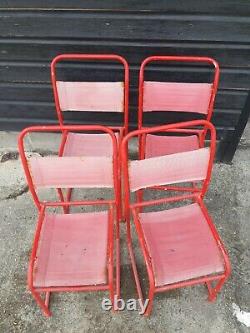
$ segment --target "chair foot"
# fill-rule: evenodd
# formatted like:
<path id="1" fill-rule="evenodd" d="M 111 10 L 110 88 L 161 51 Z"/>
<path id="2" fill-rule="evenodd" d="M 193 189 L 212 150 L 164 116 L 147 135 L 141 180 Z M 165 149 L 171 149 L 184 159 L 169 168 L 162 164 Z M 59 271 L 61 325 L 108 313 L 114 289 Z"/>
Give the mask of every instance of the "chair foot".
<path id="1" fill-rule="evenodd" d="M 31 292 L 34 298 L 46 317 L 48 317 L 52 316 L 51 310 L 50 312 L 48 305 L 49 303 L 49 298 L 50 294 L 51 293 L 47 292 L 45 297 L 45 301 L 43 301 L 43 300 L 39 294 L 35 290 L 31 290 Z"/>
<path id="2" fill-rule="evenodd" d="M 110 298 L 112 305 L 112 309 L 111 307 L 112 312 L 115 312 L 116 311 L 115 306 L 115 295 L 113 285 L 112 286 L 109 291 Z"/>
<path id="3" fill-rule="evenodd" d="M 146 317 L 150 316 L 150 315 L 152 311 L 153 303 L 154 296 L 154 292 L 151 288 L 151 290 L 149 290 L 149 294 L 148 297 L 149 301 L 146 309 L 144 313 L 145 318 Z"/>
<path id="4" fill-rule="evenodd" d="M 215 301 L 218 294 L 222 287 L 225 282 L 225 280 L 227 279 L 223 278 L 215 285 L 217 286 L 213 287 L 211 282 L 206 282 L 206 284 L 208 291 L 208 299 L 210 302 L 214 302 Z"/>
<path id="5" fill-rule="evenodd" d="M 50 297 L 50 292 L 46 292 L 45 295 L 45 304 L 48 308 L 49 307 Z"/>

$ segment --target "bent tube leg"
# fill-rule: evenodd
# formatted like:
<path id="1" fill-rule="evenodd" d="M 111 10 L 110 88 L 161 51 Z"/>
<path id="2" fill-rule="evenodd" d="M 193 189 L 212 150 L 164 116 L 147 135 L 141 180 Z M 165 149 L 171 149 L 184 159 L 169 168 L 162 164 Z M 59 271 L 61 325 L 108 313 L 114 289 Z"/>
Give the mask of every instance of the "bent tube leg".
<path id="1" fill-rule="evenodd" d="M 207 288 L 208 288 L 208 292 L 209 296 L 208 295 L 208 300 L 212 302 L 216 300 L 217 295 L 221 289 L 226 280 L 225 276 L 224 278 L 220 279 L 214 288 L 213 286 L 212 288 L 211 282 L 206 282 Z"/>
<path id="2" fill-rule="evenodd" d="M 143 190 L 138 190 L 136 193 L 136 199 L 137 203 L 141 203 L 143 200 Z M 142 212 L 142 208 L 141 208 L 137 210 L 140 212 Z"/>
<path id="3" fill-rule="evenodd" d="M 50 296 L 50 292 L 46 292 L 45 295 L 45 304 L 49 309 Z"/>
<path id="4" fill-rule="evenodd" d="M 129 222 L 127 220 L 127 245 L 130 257 L 133 273 L 135 281 L 137 291 L 139 299 L 143 302 L 143 296 L 141 287 L 139 279 L 138 271 L 136 265 L 136 263 L 133 251 L 132 244 L 131 234 Z"/>
<path id="5" fill-rule="evenodd" d="M 50 317 L 52 314 L 49 309 L 47 305 L 46 306 L 46 301 L 44 302 L 40 295 L 33 289 L 32 288 L 31 292 L 34 298 L 46 317 Z"/>
<path id="6" fill-rule="evenodd" d="M 116 239 L 116 293 L 118 298 L 120 298 L 120 230 L 119 221 L 117 221 Z"/>
<path id="7" fill-rule="evenodd" d="M 71 201 L 71 198 L 73 190 L 71 187 L 69 190 L 68 188 L 67 195 L 67 200 L 68 202 Z M 69 206 L 65 207 L 66 209 L 66 213 L 68 214 L 70 211 L 70 207 Z"/>
<path id="8" fill-rule="evenodd" d="M 61 202 L 64 202 L 64 198 L 63 193 L 61 188 L 57 188 L 58 195 Z M 69 208 L 64 206 L 63 208 L 62 208 L 64 213 L 67 214 L 67 209 Z"/>
<path id="9" fill-rule="evenodd" d="M 145 312 L 144 315 L 145 316 L 149 316 L 151 314 L 153 305 L 154 293 L 154 288 L 152 287 L 151 286 L 149 290 L 148 297 L 149 301 Z"/>

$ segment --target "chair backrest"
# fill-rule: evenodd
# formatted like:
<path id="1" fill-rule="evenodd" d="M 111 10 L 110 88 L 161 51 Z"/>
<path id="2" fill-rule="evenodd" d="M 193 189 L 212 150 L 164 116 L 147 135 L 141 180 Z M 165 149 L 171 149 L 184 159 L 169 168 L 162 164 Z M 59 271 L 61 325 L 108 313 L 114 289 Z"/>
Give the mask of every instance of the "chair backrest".
<path id="1" fill-rule="evenodd" d="M 115 198 L 117 198 L 118 180 L 117 140 L 113 131 L 103 126 L 83 125 L 76 125 L 74 126 L 38 126 L 26 128 L 20 133 L 18 142 L 20 154 L 30 191 L 37 206 L 41 207 L 41 202 L 38 197 L 37 190 L 41 188 L 52 188 L 56 189 L 61 188 L 114 188 Z M 99 131 L 108 135 L 113 149 L 113 153 L 111 157 L 102 156 L 100 157 L 79 156 L 75 157 L 58 156 L 32 157 L 28 158 L 25 153 L 24 142 L 25 136 L 29 133 L 40 132 L 45 134 L 49 132 L 60 132 L 62 135 L 62 142 L 69 131 L 83 132 L 90 132 Z"/>
<path id="2" fill-rule="evenodd" d="M 77 54 L 63 54 L 54 58 L 51 64 L 51 77 L 57 114 L 60 124 L 63 125 L 63 112 L 68 111 L 112 112 L 123 113 L 124 115 L 124 121 L 122 125 L 127 133 L 128 125 L 128 105 L 129 83 L 129 69 L 128 64 L 125 59 L 117 55 Z M 102 62 L 107 61 L 118 62 L 122 64 L 124 69 L 123 81 L 115 82 L 83 82 L 61 81 L 57 79 L 56 70 L 57 64 L 67 61 L 75 61 L 88 62 L 93 60 L 94 61 Z"/>
<path id="3" fill-rule="evenodd" d="M 163 111 L 186 112 L 192 112 L 205 115 L 206 120 L 210 120 L 212 115 L 215 97 L 217 91 L 219 78 L 219 65 L 214 59 L 206 57 L 173 56 L 172 56 L 152 56 L 145 59 L 141 64 L 139 78 L 139 95 L 138 118 L 138 127 L 139 129 L 143 127 L 143 112 Z M 201 64 L 212 65 L 214 68 L 213 82 L 170 82 L 148 81 L 144 80 L 144 74 L 146 66 L 153 62 L 168 63 L 179 62 L 185 64 Z"/>
<path id="4" fill-rule="evenodd" d="M 121 147 L 122 165 L 124 178 L 126 202 L 129 203 L 129 193 L 139 190 L 155 186 L 189 182 L 202 181 L 202 186 L 200 190 L 200 194 L 204 195 L 207 189 L 211 177 L 211 173 L 215 151 L 216 139 L 216 132 L 214 126 L 209 122 L 205 120 L 196 120 L 194 121 L 184 122 L 176 124 L 166 125 L 138 130 L 131 132 L 123 139 Z M 128 153 L 127 149 L 129 140 L 133 137 L 141 137 L 139 136 L 160 132 L 166 132 L 178 129 L 184 129 L 196 126 L 202 126 L 204 130 L 210 132 L 210 143 L 209 147 L 167 155 L 136 160 L 128 161 Z"/>

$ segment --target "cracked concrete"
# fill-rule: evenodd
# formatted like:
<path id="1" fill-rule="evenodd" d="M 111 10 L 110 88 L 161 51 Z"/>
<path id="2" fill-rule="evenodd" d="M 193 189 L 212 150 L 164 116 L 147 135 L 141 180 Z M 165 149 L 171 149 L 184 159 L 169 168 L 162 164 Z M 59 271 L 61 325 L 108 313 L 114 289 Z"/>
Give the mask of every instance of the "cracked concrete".
<path id="1" fill-rule="evenodd" d="M 155 299 L 153 311 L 151 318 L 140 317 L 138 313 L 125 311 L 118 313 L 105 312 L 101 308 L 101 300 L 108 294 L 102 293 L 63 293 L 53 294 L 51 300 L 51 309 L 54 317 L 44 318 L 26 288 L 26 277 L 27 265 L 35 227 L 37 211 L 27 190 L 19 160 L 11 157 L 16 150 L 16 133 L 0 133 L 1 144 L 0 152 L 11 153 L 9 157 L 5 155 L 4 160 L 0 165 L 0 263 L 1 267 L 0 276 L 1 285 L 0 296 L 0 333 L 30 332 L 68 333 L 73 332 L 149 332 L 218 333 L 246 333 L 250 330 L 236 319 L 234 312 L 234 303 L 243 311 L 249 312 L 250 306 L 250 292 L 249 288 L 250 276 L 249 258 L 250 232 L 249 222 L 250 210 L 249 200 L 250 162 L 250 132 L 248 127 L 243 138 L 243 144 L 237 152 L 232 165 L 216 164 L 214 168 L 213 179 L 206 200 L 209 211 L 228 250 L 231 258 L 233 272 L 231 277 L 224 287 L 215 303 L 208 303 L 205 286 L 198 286 L 180 289 L 160 294 Z M 124 230 L 122 230 L 122 296 L 126 299 L 137 296 L 136 295 L 125 244 Z M 46 147 L 51 153 L 55 148 L 50 146 L 51 138 L 47 142 L 35 141 L 28 141 L 28 149 L 46 153 Z M 141 276 L 145 271 L 143 262 L 139 256 L 139 269 Z M 106 191 L 99 191 L 98 196 L 105 197 Z M 58 145 L 56 138 L 52 143 Z M 88 194 L 81 191 L 82 196 Z M 144 275 L 144 281 L 146 286 L 146 279 Z M 136 254 L 140 256 L 138 249 Z"/>

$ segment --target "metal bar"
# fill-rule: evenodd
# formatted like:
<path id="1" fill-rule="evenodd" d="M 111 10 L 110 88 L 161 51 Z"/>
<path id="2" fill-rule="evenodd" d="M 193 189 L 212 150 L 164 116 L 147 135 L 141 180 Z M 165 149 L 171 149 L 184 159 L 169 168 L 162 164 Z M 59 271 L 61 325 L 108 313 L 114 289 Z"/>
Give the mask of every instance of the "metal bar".
<path id="1" fill-rule="evenodd" d="M 218 280 L 225 276 L 223 273 L 222 275 L 210 276 L 203 277 L 191 280 L 185 281 L 180 282 L 165 286 L 156 287 L 156 292 L 161 292 L 173 289 L 180 288 L 197 284 L 206 283 L 204 282 Z"/>
<path id="2" fill-rule="evenodd" d="M 100 291 L 109 290 L 111 286 L 107 285 L 89 285 L 87 286 L 79 286 L 61 287 L 50 287 L 36 288 L 34 289 L 38 292 L 68 292 L 87 291 Z"/>

